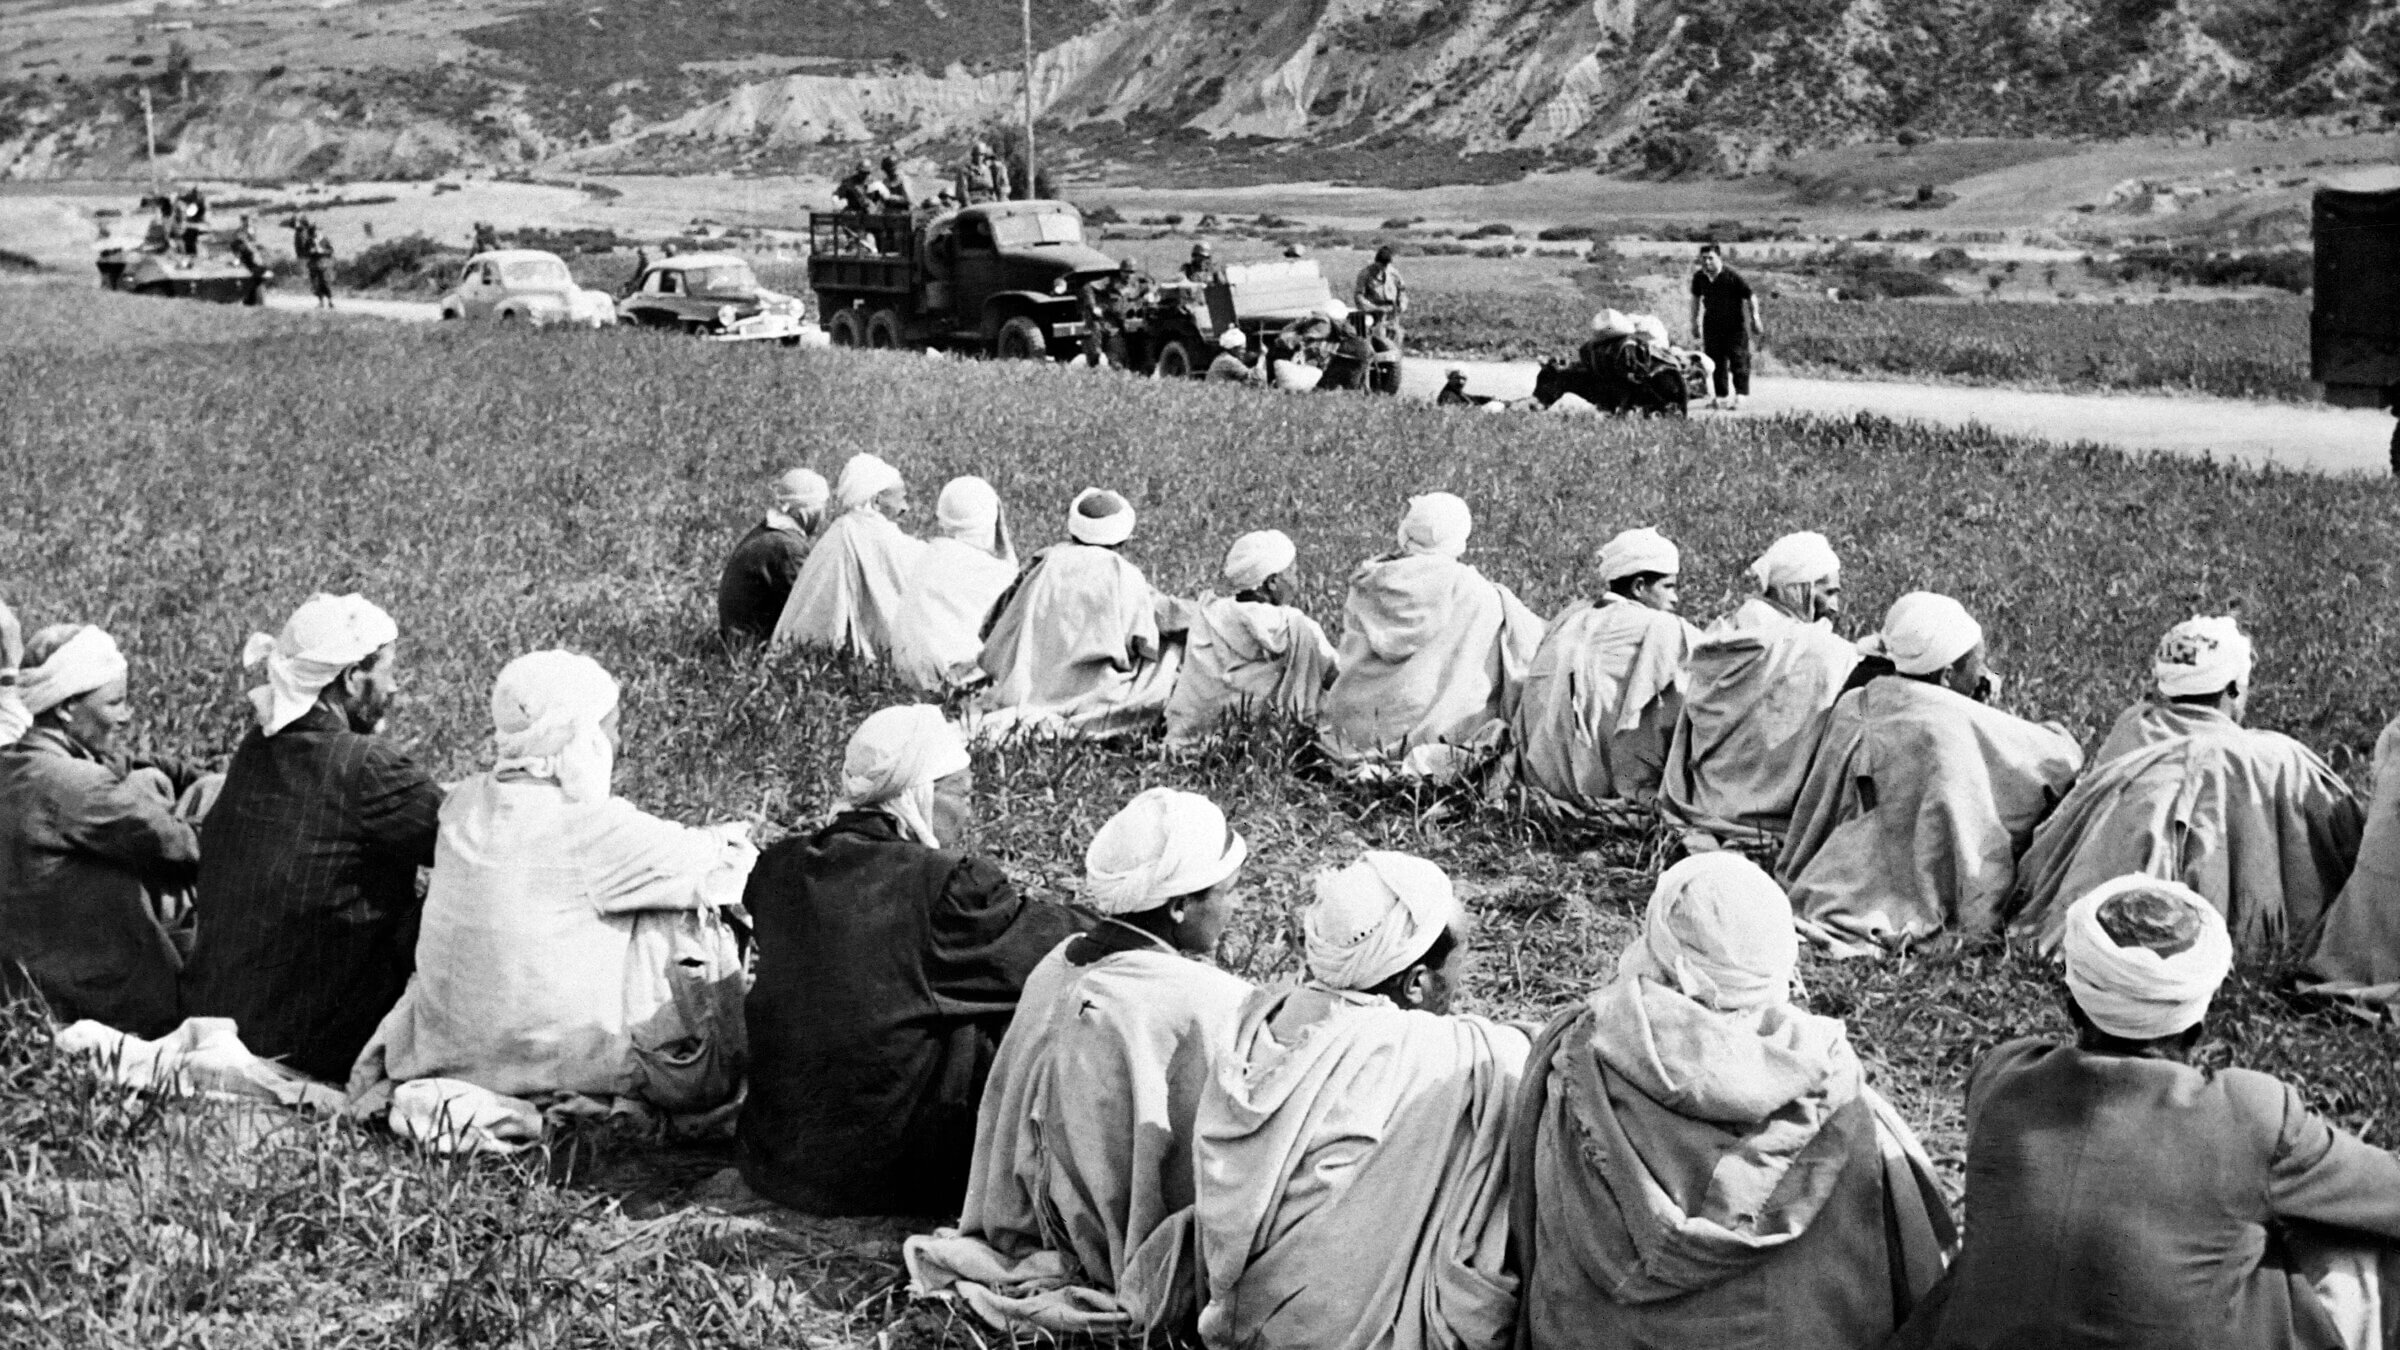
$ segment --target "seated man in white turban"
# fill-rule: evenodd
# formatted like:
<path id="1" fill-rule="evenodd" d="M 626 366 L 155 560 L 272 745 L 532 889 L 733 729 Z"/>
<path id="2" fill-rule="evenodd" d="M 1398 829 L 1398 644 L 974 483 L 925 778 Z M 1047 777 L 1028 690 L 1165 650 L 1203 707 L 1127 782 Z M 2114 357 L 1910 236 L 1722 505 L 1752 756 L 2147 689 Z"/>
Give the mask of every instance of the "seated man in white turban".
<path id="1" fill-rule="evenodd" d="M 1229 598 L 1205 592 L 1191 608 L 1183 661 L 1166 709 L 1168 744 L 1189 746 L 1219 732 L 1228 721 L 1273 716 L 1313 724 L 1325 686 L 1333 677 L 1336 653 L 1321 627 L 1306 613 L 1285 603 L 1279 582 L 1296 560 L 1296 548 L 1284 532 L 1267 529 L 1237 538 L 1227 555 L 1222 573 L 1233 593 Z"/>
<path id="2" fill-rule="evenodd" d="M 1398 530 L 1399 551 L 1361 562 L 1350 578 L 1337 659 L 1339 671 L 1324 701 L 1319 746 L 1337 769 L 1372 775 L 1394 771 L 1417 777 L 1451 778 L 1470 771 L 1499 750 L 1542 633 L 1542 620 L 1506 589 L 1461 560 L 1474 523 L 1467 503 L 1452 494 L 1437 492 L 1411 498 Z"/>
<path id="3" fill-rule="evenodd" d="M 909 507 L 905 484 L 898 470 L 872 454 L 858 454 L 846 463 L 835 489 L 838 513 L 812 546 L 772 633 L 771 647 L 780 650 L 795 646 L 834 653 L 873 664 L 891 658 L 892 633 L 906 579 L 926 546 L 895 523 Z"/>
<path id="4" fill-rule="evenodd" d="M 502 669 L 492 692 L 497 759 L 491 771 L 460 782 L 444 802 L 416 954 L 417 976 L 360 1059 L 362 1075 L 379 1067 L 395 1082 L 440 1076 L 519 1098 L 559 1093 L 639 1098 L 671 1112 L 702 1110 L 720 1104 L 741 1080 L 741 962 L 733 934 L 717 910 L 737 903 L 757 854 L 740 822 L 698 829 L 649 815 L 610 791 L 619 727 L 619 685 L 595 661 L 563 650 L 521 656 Z"/>
<path id="5" fill-rule="evenodd" d="M 1823 719 L 1859 658 L 1855 648 L 1831 630 L 1841 610 L 1840 560 L 1823 534 L 1800 532 L 1778 538 L 1750 568 L 1759 592 L 1709 628 L 1688 655 L 1682 711 L 1667 758 L 1659 793 L 1662 811 L 1682 832 L 1687 850 L 1729 846 L 1758 851 L 1769 862 L 1780 847 L 1823 726 Z"/>
<path id="6" fill-rule="evenodd" d="M 2106 882 L 2068 908 L 2061 941 L 2074 1044 L 2023 1038 L 1990 1051 L 1967 1079 L 1966 1207 L 1973 1219 L 1956 1262 L 1891 1344 L 1909 1350 L 2019 1346 L 2333 1347 L 2389 1344 L 2400 1329 L 2400 1303 L 2389 1283 L 2400 1263 L 2400 1159 L 2333 1127 L 2292 1087 L 2262 1072 L 2190 1064 L 2211 999 L 2232 963 L 2233 943 L 2215 906 L 2177 883 L 2138 875 Z"/>
<path id="7" fill-rule="evenodd" d="M 27 980 L 62 1022 L 89 1018 L 146 1039 L 166 1034 L 181 1021 L 177 981 L 182 955 L 167 929 L 175 901 L 197 875 L 200 856 L 198 834 L 177 812 L 176 794 L 188 785 L 174 769 L 128 761 L 121 738 L 133 715 L 128 700 L 128 663 L 111 637 L 97 626 L 65 624 L 39 630 L 26 646 L 19 691 L 34 723 L 15 743 L 0 750 L 0 991 L 15 991 Z"/>
<path id="8" fill-rule="evenodd" d="M 1835 704 L 1795 805 L 1791 829 L 1776 867 L 1806 932 L 1830 949 L 1853 955 L 1897 947 L 1945 931 L 1987 932 L 1996 927 L 2032 832 L 2066 794 L 2082 765 L 2081 748 L 2062 728 L 2027 721 L 1983 703 L 1993 685 L 1980 626 L 1955 599 L 1914 591 L 1893 603 L 1881 631 L 1858 644 L 1865 660 Z"/>
<path id="9" fill-rule="evenodd" d="M 1598 572 L 1606 589 L 1597 603 L 1579 600 L 1550 623 L 1527 675 L 1513 725 L 1521 781 L 1538 803 L 1577 814 L 1609 800 L 1645 803 L 1654 796 L 1681 705 L 1685 660 L 1700 633 L 1678 616 L 1680 551 L 1654 528 L 1620 532 L 1601 549 Z"/>
<path id="10" fill-rule="evenodd" d="M 292 614 L 278 635 L 254 634 L 247 654 L 265 667 L 267 681 L 249 694 L 257 723 L 241 742 L 207 820 L 195 905 L 198 936 L 181 978 L 185 1015 L 231 1018 L 248 1050 L 323 1080 L 341 1084 L 376 1027 L 400 997 L 414 968 L 419 915 L 418 869 L 433 865 L 442 791 L 429 775 L 380 735 L 396 689 L 398 628 L 389 615 L 360 595 L 316 595 Z"/>
<path id="11" fill-rule="evenodd" d="M 1076 496 L 1066 518 L 1070 540 L 1041 551 L 992 610 L 978 664 L 992 682 L 974 699 L 971 725 L 980 740 L 1022 735 L 1104 738 L 1141 732 L 1160 722 L 1175 679 L 1182 647 L 1163 640 L 1159 598 L 1140 569 L 1119 551 L 1135 530 L 1136 512 L 1127 500 L 1113 491 L 1088 488 Z"/>
<path id="12" fill-rule="evenodd" d="M 928 540 L 905 581 L 893 627 L 893 663 L 899 678 L 926 692 L 940 694 L 978 682 L 982 629 L 994 606 L 1018 576 L 1018 563 L 998 493 L 985 479 L 970 476 L 954 479 L 943 488 L 935 508 L 939 534 Z"/>
<path id="13" fill-rule="evenodd" d="M 4 601 L 0 601 L 0 749 L 13 744 L 32 726 L 32 714 L 25 709 L 19 688 L 23 651 L 23 637 L 19 619 Z"/>
<path id="14" fill-rule="evenodd" d="M 2179 880 L 2220 908 L 2242 954 L 2272 953 L 2286 941 L 2312 933 L 2351 874 L 2365 821 L 2353 791 L 2319 756 L 2286 735 L 2242 726 L 2253 664 L 2252 644 L 2229 617 L 2187 619 L 2163 636 L 2153 661 L 2154 695 L 2126 711 L 2089 771 L 2036 833 L 2019 870 L 2009 929 L 2047 952 L 2055 950 L 2069 902 L 2111 877 L 2139 873 Z"/>
<path id="15" fill-rule="evenodd" d="M 1954 1232 L 1925 1156 L 1906 1125 L 1868 1084 L 1841 1020 L 1810 1014 L 1792 1002 L 1798 947 L 1789 904 L 1770 876 L 1742 856 L 1723 850 L 1683 859 L 1658 879 L 1641 932 L 1620 956 L 1614 979 L 1554 1020 L 1533 1046 L 1514 1120 L 1512 1236 L 1524 1285 L 1521 1346 L 1534 1350 L 1590 1346 L 1707 1346 L 1714 1350 L 1839 1350 L 1880 1345 L 1939 1274 Z"/>
<path id="16" fill-rule="evenodd" d="M 2400 716 L 2382 730 L 2373 753 L 2373 795 L 2367 809 L 2354 868 L 2318 928 L 2304 965 L 2304 985 L 2310 992 L 2339 998 L 2382 1017 L 2400 1020 Z"/>
<path id="17" fill-rule="evenodd" d="M 972 1171 L 959 1234 L 910 1239 L 904 1248 L 914 1290 L 952 1293 L 993 1326 L 1101 1333 L 1188 1332 L 1195 1305 L 1193 1122 L 1199 1099 L 1229 1046 L 1250 984 L 1205 963 L 1233 916 L 1246 845 L 1213 804 L 1194 794 L 1156 787 L 1138 796 L 1100 828 L 1086 855 L 1087 903 L 1107 921 L 1051 952 L 1031 974 L 990 1076 L 979 1113 Z"/>
<path id="18" fill-rule="evenodd" d="M 717 597 L 720 633 L 763 641 L 774 632 L 811 547 L 811 542 L 823 526 L 830 488 L 821 474 L 803 467 L 785 472 L 774 485 L 773 503 L 761 519 L 737 542 L 722 570 Z"/>
<path id="19" fill-rule="evenodd" d="M 934 706 L 912 705 L 883 709 L 866 718 L 847 743 L 837 815 L 819 831 L 788 836 L 763 852 L 744 892 L 757 946 L 756 980 L 745 1005 L 752 1067 L 739 1127 L 742 1173 L 755 1191 L 788 1206 L 816 1214 L 954 1214 L 964 1196 L 985 1077 L 1028 976 L 1045 956 L 1092 921 L 1067 907 L 1023 897 L 997 865 L 962 848 L 973 814 L 974 778 L 964 740 Z"/>
<path id="20" fill-rule="evenodd" d="M 1199 1331 L 1210 1350 L 1360 1350 L 1411 1345 L 1430 1350 L 1500 1350 L 1512 1341 L 1517 1303 L 1515 1274 L 1507 1268 L 1509 1120 L 1529 1045 L 1524 1031 L 1449 1011 L 1469 934 L 1465 915 L 1440 867 L 1410 855 L 1371 851 L 1352 866 L 1315 877 L 1315 902 L 1304 917 L 1308 980 L 1300 986 L 1260 990 L 1247 998 L 1230 1055 L 1202 1097 L 1197 1122 L 1198 1232 L 1208 1291 Z"/>

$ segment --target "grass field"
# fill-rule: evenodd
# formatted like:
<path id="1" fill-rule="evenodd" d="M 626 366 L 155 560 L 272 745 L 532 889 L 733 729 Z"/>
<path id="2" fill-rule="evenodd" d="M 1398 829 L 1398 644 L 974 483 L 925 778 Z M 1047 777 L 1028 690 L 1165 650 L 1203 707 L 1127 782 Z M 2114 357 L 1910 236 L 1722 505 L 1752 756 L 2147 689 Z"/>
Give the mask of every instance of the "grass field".
<path id="1" fill-rule="evenodd" d="M 245 725 L 239 645 L 313 589 L 364 589 L 401 621 L 406 694 L 394 732 L 441 778 L 483 766 L 489 679 L 511 655 L 559 643 L 593 653 L 626 683 L 619 792 L 679 819 L 750 818 L 773 835 L 821 816 L 848 728 L 895 695 L 879 676 L 723 650 L 711 634 L 713 574 L 774 469 L 874 450 L 905 469 L 924 504 L 947 475 L 978 471 L 1001 488 L 1024 544 L 1050 543 L 1069 495 L 1089 483 L 1123 489 L 1143 512 L 1131 553 L 1163 588 L 1197 590 L 1237 532 L 1277 526 L 1299 541 L 1299 603 L 1331 621 L 1351 562 L 1385 548 L 1404 495 L 1442 486 L 1478 509 L 1471 559 L 1548 614 L 1589 589 L 1596 546 L 1623 526 L 1655 523 L 1685 547 L 1687 614 L 1704 623 L 1735 600 L 1745 562 L 1785 529 L 1823 528 L 1846 556 L 1854 628 L 1910 587 L 1950 590 L 1983 617 L 2014 708 L 2094 735 L 2137 689 L 2156 632 L 2197 609 L 2239 608 L 2262 651 L 2253 718 L 2323 749 L 2352 775 L 2400 696 L 2400 634 L 2387 608 L 2400 535 L 2383 483 L 2234 471 L 1861 421 L 1644 424 L 1449 415 L 1425 405 L 1315 401 L 988 364 L 716 347 L 631 333 L 521 333 L 483 326 L 370 326 L 16 286 L 0 346 L 0 585 L 30 626 L 74 618 L 107 624 L 131 655 L 142 735 L 155 750 L 222 757 Z M 932 1220 L 833 1223 L 695 1208 L 689 1191 L 727 1161 L 723 1151 L 582 1132 L 517 1161 L 431 1162 L 351 1127 L 118 1099 L 56 1062 L 21 1013 L 0 1028 L 0 1345 L 975 1344 L 968 1331 L 897 1297 L 897 1236 Z M 1264 734 L 1187 764 L 1086 746 L 1009 752 L 979 763 L 980 844 L 1034 892 L 1066 898 L 1091 829 L 1141 786 L 1172 782 L 1212 794 L 1253 843 L 1248 905 L 1223 957 L 1258 979 L 1291 972 L 1306 874 L 1367 844 L 1423 851 L 1454 871 L 1482 917 L 1474 1010 L 1539 1017 L 1606 975 L 1648 890 L 1644 840 L 1556 839 L 1513 817 L 1320 786 L 1287 774 L 1290 741 Z M 1871 964 L 1808 964 L 1812 1006 L 1847 1018 L 1872 1076 L 1924 1134 L 1955 1184 L 1963 1072 L 1999 1039 L 2063 1026 L 2046 970 L 1983 944 Z M 2288 1003 L 2271 966 L 2228 990 L 2207 1055 L 2292 1076 L 2322 1108 L 2378 1143 L 2399 1143 L 2400 1073 L 2383 1032 Z"/>

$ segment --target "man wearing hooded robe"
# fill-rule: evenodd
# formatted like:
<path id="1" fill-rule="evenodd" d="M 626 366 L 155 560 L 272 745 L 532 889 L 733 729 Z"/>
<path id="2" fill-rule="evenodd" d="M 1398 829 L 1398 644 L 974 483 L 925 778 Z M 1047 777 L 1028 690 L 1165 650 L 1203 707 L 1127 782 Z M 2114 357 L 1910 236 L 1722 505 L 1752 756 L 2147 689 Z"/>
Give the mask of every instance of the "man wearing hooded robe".
<path id="1" fill-rule="evenodd" d="M 946 693 L 979 680 L 982 626 L 996 603 L 1018 576 L 1018 565 L 999 495 L 985 479 L 970 476 L 954 479 L 944 487 L 935 507 L 939 534 L 928 541 L 906 579 L 893 629 L 893 665 L 901 679 L 928 693 Z"/>
<path id="2" fill-rule="evenodd" d="M 810 550 L 812 540 L 822 527 L 830 490 L 824 478 L 813 470 L 795 467 L 782 475 L 775 485 L 773 503 L 761 519 L 737 542 L 722 570 L 717 597 L 720 633 L 764 640 L 774 632 Z"/>
<path id="3" fill-rule="evenodd" d="M 738 1132 L 743 1175 L 754 1190 L 786 1206 L 817 1214 L 954 1214 L 964 1195 L 986 1075 L 1029 974 L 1043 957 L 1093 921 L 1067 907 L 1024 898 L 992 861 L 960 850 L 972 820 L 974 778 L 964 740 L 935 707 L 912 705 L 883 709 L 865 719 L 847 744 L 836 816 L 816 833 L 791 835 L 763 852 L 743 894 L 756 936 L 756 981 L 745 1002 L 751 1066 Z"/>
<path id="4" fill-rule="evenodd" d="M 1620 957 L 1614 979 L 1556 1018 L 1534 1044 L 1516 1109 L 1510 1175 L 1514 1195 L 1511 1234 L 1523 1286 L 1519 1346 L 1532 1350 L 1588 1346 L 1708 1346 L 1715 1350 L 1844 1350 L 1881 1344 L 1938 1276 L 1955 1233 L 1924 1153 L 1900 1117 L 1870 1088 L 1840 1020 L 1806 1012 L 1792 1001 L 1798 947 L 1789 902 L 1763 869 L 1730 850 L 1693 855 L 1668 869 L 1655 885 L 1642 930 Z"/>
<path id="5" fill-rule="evenodd" d="M 893 630 L 905 582 L 926 545 L 903 532 L 896 522 L 907 510 L 906 486 L 898 470 L 872 454 L 858 454 L 845 464 L 834 491 L 839 512 L 812 546 L 772 633 L 771 646 L 778 650 L 794 646 L 830 652 L 872 663 L 891 659 Z"/>
<path id="6" fill-rule="evenodd" d="M 1259 990 L 1246 999 L 1230 1053 L 1202 1097 L 1196 1123 L 1197 1226 L 1208 1291 L 1199 1331 L 1211 1350 L 1497 1350 L 1509 1344 L 1516 1320 L 1516 1277 L 1507 1264 L 1509 1120 L 1529 1042 L 1521 1030 L 1449 1010 L 1465 965 L 1467 919 L 1439 866 L 1406 854 L 1370 851 L 1349 867 L 1318 875 L 1304 925 L 1308 979 L 1301 986 Z"/>
<path id="7" fill-rule="evenodd" d="M 1825 719 L 1859 657 L 1855 648 L 1831 630 L 1841 610 L 1840 560 L 1823 534 L 1802 531 L 1778 538 L 1750 568 L 1759 592 L 1709 628 L 1687 657 L 1682 710 L 1667 754 L 1658 796 L 1663 815 L 1682 830 L 1687 850 L 1726 846 L 1754 850 L 1769 862 L 1782 842 Z"/>
<path id="8" fill-rule="evenodd" d="M 1120 548 L 1133 534 L 1137 514 L 1129 501 L 1114 492 L 1089 487 L 1075 497 L 1067 516 L 1069 540 L 1040 552 L 993 608 L 978 665 L 991 682 L 972 701 L 975 737 L 989 740 L 1025 735 L 1103 738 L 1141 732 L 1159 723 L 1175 680 L 1182 648 L 1162 640 L 1159 596 Z"/>
<path id="9" fill-rule="evenodd" d="M 28 981 L 62 1022 L 88 1018 L 143 1038 L 162 1036 L 181 1021 L 177 979 L 183 956 L 168 930 L 169 897 L 189 887 L 199 870 L 198 834 L 176 810 L 177 774 L 127 759 L 120 741 L 133 715 L 127 699 L 129 664 L 110 634 L 93 625 L 64 624 L 43 628 L 27 643 L 19 693 L 34 723 L 15 743 L 0 750 L 0 991 L 15 991 Z"/>
<path id="10" fill-rule="evenodd" d="M 2304 987 L 2315 993 L 2340 998 L 2385 1018 L 2400 1018 L 2400 718 L 2396 718 L 2382 730 L 2373 753 L 2373 787 L 2354 868 L 2314 935 L 2304 967 Z"/>
<path id="11" fill-rule="evenodd" d="M 2271 953 L 2289 939 L 2312 933 L 2352 872 L 2365 820 L 2353 792 L 2319 756 L 2288 736 L 2242 725 L 2254 661 L 2252 644 L 2230 617 L 2198 617 L 2176 625 L 2163 636 L 2153 660 L 2153 694 L 2122 714 L 2094 765 L 2037 832 L 2019 868 L 2009 930 L 2046 953 L 2056 950 L 2068 902 L 2110 878 L 2139 872 L 2179 881 L 2216 904 L 2232 929 L 2238 952 Z"/>
<path id="12" fill-rule="evenodd" d="M 1335 651 L 1320 625 L 1304 612 L 1285 603 L 1279 582 L 1297 558 L 1294 544 L 1282 531 L 1268 530 L 1244 535 L 1229 549 L 1222 573 L 1233 593 L 1229 598 L 1205 592 L 1191 608 L 1183 660 L 1166 710 L 1168 743 L 1172 746 L 1192 745 L 1219 731 L 1228 721 L 1273 715 L 1311 724 L 1335 667 Z"/>
<path id="13" fill-rule="evenodd" d="M 2232 965 L 2235 945 L 2215 904 L 2173 880 L 2131 875 L 2101 884 L 2068 907 L 2060 942 L 2074 1041 L 2014 1040 L 1986 1054 L 1966 1081 L 1966 1207 L 1973 1218 L 1957 1260 L 1891 1344 L 1901 1350 L 1971 1350 L 2014 1346 L 2367 1347 L 2400 1337 L 2400 1159 L 2333 1127 L 2295 1088 L 2259 1071 L 2192 1064 L 2212 997 Z"/>
<path id="14" fill-rule="evenodd" d="M 180 980 L 186 1016 L 232 1018 L 247 1049 L 321 1080 L 344 1083 L 360 1051 L 403 992 L 414 969 L 419 915 L 418 869 L 433 865 L 442 791 L 429 775 L 380 735 L 396 689 L 398 628 L 389 615 L 361 595 L 316 595 L 292 614 L 278 635 L 254 634 L 245 655 L 265 668 L 266 682 L 249 693 L 257 725 L 242 739 L 206 821 L 195 905 L 197 938 Z"/>
<path id="15" fill-rule="evenodd" d="M 1196 1312 L 1193 1134 L 1199 1100 L 1232 1040 L 1250 984 L 1206 963 L 1235 912 L 1246 845 L 1213 804 L 1195 794 L 1153 787 L 1104 823 L 1086 854 L 1086 900 L 1105 922 L 1053 950 L 1032 973 L 992 1069 L 978 1118 L 971 1179 L 958 1231 L 909 1239 L 903 1248 L 914 1291 L 955 1296 L 992 1327 L 1094 1333 L 1188 1332 Z"/>
<path id="16" fill-rule="evenodd" d="M 718 911 L 738 902 L 756 856 L 743 823 L 693 828 L 650 815 L 610 792 L 619 722 L 619 684 L 591 658 L 553 650 L 518 657 L 501 670 L 491 695 L 497 757 L 492 769 L 456 785 L 443 804 L 416 952 L 416 977 L 363 1053 L 352 1082 L 451 1078 L 516 1098 L 558 1093 L 638 1098 L 673 1112 L 720 1105 L 740 1080 L 742 967 L 734 938 Z"/>
<path id="17" fill-rule="evenodd" d="M 1413 776 L 1450 778 L 1499 749 L 1542 634 L 1542 620 L 1507 590 L 1460 560 L 1473 527 L 1468 504 L 1449 492 L 1412 497 L 1398 530 L 1398 551 L 1361 562 L 1350 578 L 1337 659 L 1339 671 L 1323 702 L 1319 746 L 1335 767 L 1352 773 L 1399 772 Z"/>
<path id="18" fill-rule="evenodd" d="M 1605 590 L 1599 602 L 1578 601 L 1551 622 L 1530 665 L 1515 715 L 1514 735 L 1521 782 L 1541 799 L 1574 812 L 1613 800 L 1646 802 L 1654 796 L 1681 705 L 1685 662 L 1699 632 L 1678 616 L 1680 557 L 1677 548 L 1655 529 L 1641 528 L 1617 534 L 1602 549 L 1598 565 Z"/>
<path id="19" fill-rule="evenodd" d="M 2029 722 L 1983 703 L 1993 685 L 1980 626 L 1953 598 L 1915 591 L 1894 602 L 1879 633 L 1859 643 L 1866 661 L 1834 705 L 1795 805 L 1792 825 L 1776 867 L 1806 932 L 1832 950 L 1863 955 L 1952 930 L 1983 932 L 1995 928 L 2034 829 L 2065 795 L 2083 764 L 2080 746 L 2061 728 Z"/>
<path id="20" fill-rule="evenodd" d="M 4 601 L 0 601 L 0 749 L 15 744 L 32 725 L 33 718 L 24 705 L 19 685 L 22 677 L 23 637 L 19 619 Z"/>

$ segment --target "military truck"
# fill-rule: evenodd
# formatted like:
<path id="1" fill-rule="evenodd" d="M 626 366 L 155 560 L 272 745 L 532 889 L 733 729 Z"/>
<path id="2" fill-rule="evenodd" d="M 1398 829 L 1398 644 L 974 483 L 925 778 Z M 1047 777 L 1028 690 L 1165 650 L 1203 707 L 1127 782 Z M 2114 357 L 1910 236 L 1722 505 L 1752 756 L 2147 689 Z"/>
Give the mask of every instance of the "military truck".
<path id="1" fill-rule="evenodd" d="M 2339 406 L 2378 407 L 2400 397 L 2400 174 L 2386 173 L 2317 189 L 2313 202 L 2314 255 L 2311 330 L 2311 378 L 2323 386 L 2326 400 Z"/>
<path id="2" fill-rule="evenodd" d="M 823 326 L 835 346 L 914 349 L 937 348 L 993 354 L 1005 359 L 1064 359 L 1078 350 L 1083 329 L 1079 297 L 1081 285 L 1114 269 L 1113 261 L 1085 243 L 1081 213 L 1065 201 L 1031 200 L 974 205 L 931 217 L 901 213 L 811 212 L 808 274 Z"/>

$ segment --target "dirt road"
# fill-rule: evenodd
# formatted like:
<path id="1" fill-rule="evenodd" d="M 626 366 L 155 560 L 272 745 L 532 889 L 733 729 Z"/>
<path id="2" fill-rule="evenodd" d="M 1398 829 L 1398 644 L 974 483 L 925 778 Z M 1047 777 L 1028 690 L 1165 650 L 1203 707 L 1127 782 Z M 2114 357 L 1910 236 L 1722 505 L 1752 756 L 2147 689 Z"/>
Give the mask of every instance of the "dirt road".
<path id="1" fill-rule="evenodd" d="M 1694 412 L 1697 417 L 1754 417 L 1788 413 L 1838 417 L 1864 413 L 1949 426 L 1977 423 L 1999 432 L 2062 443 L 2087 441 L 2135 453 L 2155 453 L 2328 474 L 2388 474 L 2393 418 L 2382 412 L 2296 404 L 2259 403 L 2192 396 L 2056 393 L 1972 386 L 1774 377 L 1758 377 L 1741 413 Z M 1404 366 L 1403 393 L 1430 399 L 1451 367 L 1467 371 L 1469 392 L 1514 400 L 1531 396 L 1535 364 L 1410 359 Z"/>

